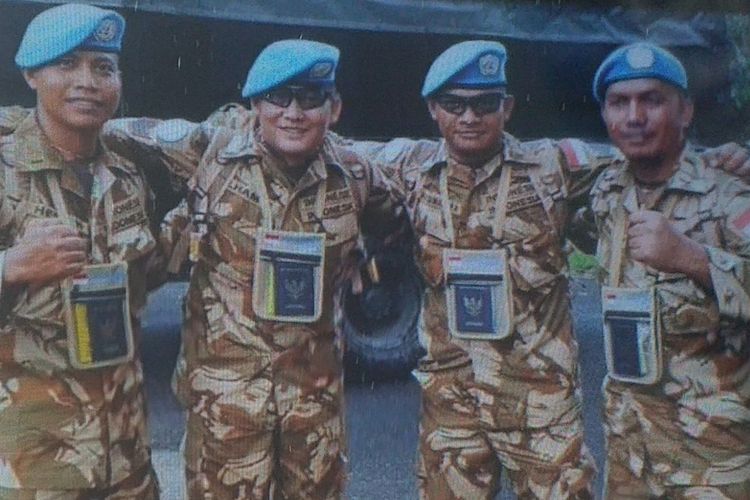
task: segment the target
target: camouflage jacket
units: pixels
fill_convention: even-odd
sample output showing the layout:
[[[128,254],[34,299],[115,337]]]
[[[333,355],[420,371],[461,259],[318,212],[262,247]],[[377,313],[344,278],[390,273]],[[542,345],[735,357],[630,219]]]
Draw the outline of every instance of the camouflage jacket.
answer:
[[[596,156],[581,142],[569,140],[559,144],[546,140],[523,143],[505,133],[502,152],[477,170],[449,160],[444,141],[397,139],[384,144],[362,142],[352,144],[356,150],[381,165],[390,180],[399,186],[417,239],[416,261],[427,286],[421,319],[420,335],[428,353],[422,364],[424,370],[433,370],[468,363],[467,353],[451,337],[448,330],[442,257],[443,250],[451,246],[441,206],[439,179],[441,170],[448,169],[448,190],[455,229],[456,248],[465,249],[507,248],[516,315],[513,334],[506,340],[491,343],[491,348],[503,352],[505,371],[520,380],[558,380],[561,374],[574,385],[577,349],[570,324],[566,256],[563,250],[564,234],[570,210],[577,203],[585,203],[588,190],[595,177]],[[500,173],[503,168],[512,168],[511,185],[506,205],[506,218],[501,241],[493,239],[492,230]]]
[[[188,331],[183,337],[183,352],[177,369],[186,375],[197,365],[231,367],[250,377],[287,348],[301,344],[311,337],[328,336],[333,340],[335,332],[334,307],[342,284],[351,272],[359,242],[360,224],[367,220],[392,220],[399,210],[379,172],[372,169],[357,155],[326,140],[320,152],[296,184],[287,177],[280,162],[259,143],[248,126],[238,130],[215,126],[215,120],[194,124],[181,120],[126,119],[109,122],[105,136],[106,143],[128,157],[135,158],[145,155],[157,159],[172,172],[188,182],[187,206],[191,217],[207,209],[210,228],[203,240],[199,257],[192,270],[187,306],[189,318],[204,318],[205,331]],[[260,185],[252,181],[251,168],[259,165],[268,190],[274,229],[295,232],[326,232],[322,315],[315,323],[294,323],[260,320],[252,308],[256,229],[261,227]],[[319,220],[313,209],[318,189],[323,182],[325,191],[322,216]],[[170,245],[176,241],[178,231],[163,228]],[[186,221],[184,215],[168,219],[183,226]],[[203,192],[208,201],[202,206]]]
[[[16,488],[61,489],[102,487],[121,481],[150,461],[142,369],[136,352],[135,360],[118,366],[89,370],[76,370],[70,365],[60,285],[56,284],[37,288],[4,288],[0,295],[0,430],[0,487]],[[17,129],[0,140],[0,252],[11,248],[35,219],[59,217],[51,196],[50,182],[59,182],[67,210],[82,234],[90,234],[90,263],[129,262],[131,312],[137,337],[139,315],[146,298],[146,267],[156,243],[148,224],[146,187],[140,174],[133,165],[105,151],[95,159],[93,187],[90,200],[73,172],[47,143],[32,114],[17,124]]]
[[[672,471],[669,481],[675,484],[720,484],[733,481],[746,481],[749,473],[746,466],[750,457],[750,442],[747,430],[750,423],[750,232],[750,188],[739,180],[710,167],[688,146],[681,156],[678,169],[669,181],[652,209],[662,211],[669,205],[673,207],[666,216],[677,230],[703,246],[708,254],[713,292],[707,291],[683,274],[660,272],[624,257],[620,287],[656,287],[657,306],[661,319],[663,351],[663,375],[661,381],[652,386],[641,386],[608,380],[605,387],[609,395],[619,395],[641,407],[640,417],[646,420],[661,419],[679,427],[684,434],[675,438],[676,449],[652,450],[651,463],[665,473]],[[598,257],[606,275],[612,255],[615,208],[621,205],[628,214],[638,209],[633,176],[627,171],[627,162],[621,159],[606,169],[598,179],[592,193],[592,207],[599,231]],[[697,480],[689,475],[710,466],[707,476]],[[607,413],[612,425],[617,425],[617,413]],[[691,456],[674,465],[674,456]],[[661,429],[663,424],[652,424]]]

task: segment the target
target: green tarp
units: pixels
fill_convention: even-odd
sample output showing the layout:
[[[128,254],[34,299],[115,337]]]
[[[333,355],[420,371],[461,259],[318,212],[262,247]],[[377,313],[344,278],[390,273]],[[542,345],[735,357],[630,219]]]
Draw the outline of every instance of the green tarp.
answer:
[[[620,44],[647,37],[660,45],[710,47],[724,34],[723,18],[714,12],[702,12],[695,9],[626,9],[619,7],[598,8],[594,7],[582,8],[566,2],[548,3],[463,0],[442,1],[412,0],[99,0],[89,3],[122,9],[263,23],[350,29],[358,30],[502,37],[519,40],[573,43],[599,43]],[[60,3],[52,0],[5,0],[20,3]]]

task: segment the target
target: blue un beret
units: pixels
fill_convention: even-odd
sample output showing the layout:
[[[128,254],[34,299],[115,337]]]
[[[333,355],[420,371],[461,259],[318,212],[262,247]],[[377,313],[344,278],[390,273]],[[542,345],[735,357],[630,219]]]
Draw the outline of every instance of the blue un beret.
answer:
[[[505,65],[507,58],[507,53],[505,48],[500,42],[476,40],[462,42],[451,46],[435,59],[427,73],[422,90],[422,96],[426,98],[432,95],[442,88],[447,85],[471,88],[489,88],[507,85],[505,73]]]
[[[285,84],[316,85],[333,87],[335,82],[335,72],[339,59],[339,51],[336,47],[319,42],[304,40],[294,39],[274,42],[266,47],[258,56],[249,71],[242,93],[242,98],[251,98]]]
[[[15,58],[16,65],[21,69],[33,69],[50,63],[75,50],[84,50],[108,52],[120,52],[126,21],[116,12],[82,4],[64,4],[44,11],[35,17],[28,25]]]
[[[636,43],[618,48],[607,57],[597,70],[593,82],[593,93],[598,102],[603,102],[606,91],[609,85],[618,81],[645,78],[652,78],[661,80],[687,92],[688,88],[687,75],[685,69],[678,59],[665,49],[649,43]]]

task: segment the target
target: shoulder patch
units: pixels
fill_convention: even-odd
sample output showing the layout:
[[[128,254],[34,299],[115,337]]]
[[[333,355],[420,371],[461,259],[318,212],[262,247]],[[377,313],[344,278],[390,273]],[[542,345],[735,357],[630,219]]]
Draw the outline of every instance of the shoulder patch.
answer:
[[[730,226],[739,234],[748,239],[750,239],[750,205],[748,205],[745,210],[735,217],[730,221]]]
[[[588,156],[586,151],[586,147],[581,141],[573,139],[566,139],[559,142],[559,147],[563,154],[569,170],[574,172],[580,170],[583,166],[588,164]]]
[[[180,119],[174,119],[172,120],[164,121],[155,128],[154,132],[157,140],[168,143],[177,142],[185,138],[194,127],[195,126],[186,120]]]

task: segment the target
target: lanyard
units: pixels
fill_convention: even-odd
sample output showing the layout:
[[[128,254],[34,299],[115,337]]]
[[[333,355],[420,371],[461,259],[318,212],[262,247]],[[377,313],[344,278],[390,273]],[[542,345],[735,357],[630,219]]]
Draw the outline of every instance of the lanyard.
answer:
[[[253,162],[251,166],[251,172],[253,184],[259,187],[258,192],[260,203],[263,229],[270,230],[274,228],[273,216],[267,184],[261,170],[260,162]],[[317,222],[323,221],[325,199],[327,190],[324,178],[318,185],[315,202],[314,213]],[[294,194],[284,208],[280,228],[284,227]]]
[[[627,241],[628,216],[624,207],[630,200],[632,206],[634,205],[642,208],[637,199],[636,187],[633,185],[629,188],[622,192],[617,201],[617,206],[615,210],[615,218],[611,248],[612,254],[609,269],[609,286],[615,287],[619,287],[622,275],[623,258]],[[677,202],[677,196],[671,196],[664,205],[663,209],[661,212],[668,220]]]
[[[498,241],[502,240],[504,226],[506,218],[507,199],[512,178],[512,167],[508,165],[502,167],[496,199],[495,208],[495,216],[492,226],[492,230],[493,238]],[[448,164],[441,170],[439,179],[441,198],[441,205],[446,228],[446,235],[450,242],[452,248],[456,248],[455,233],[450,203],[448,188]]]

